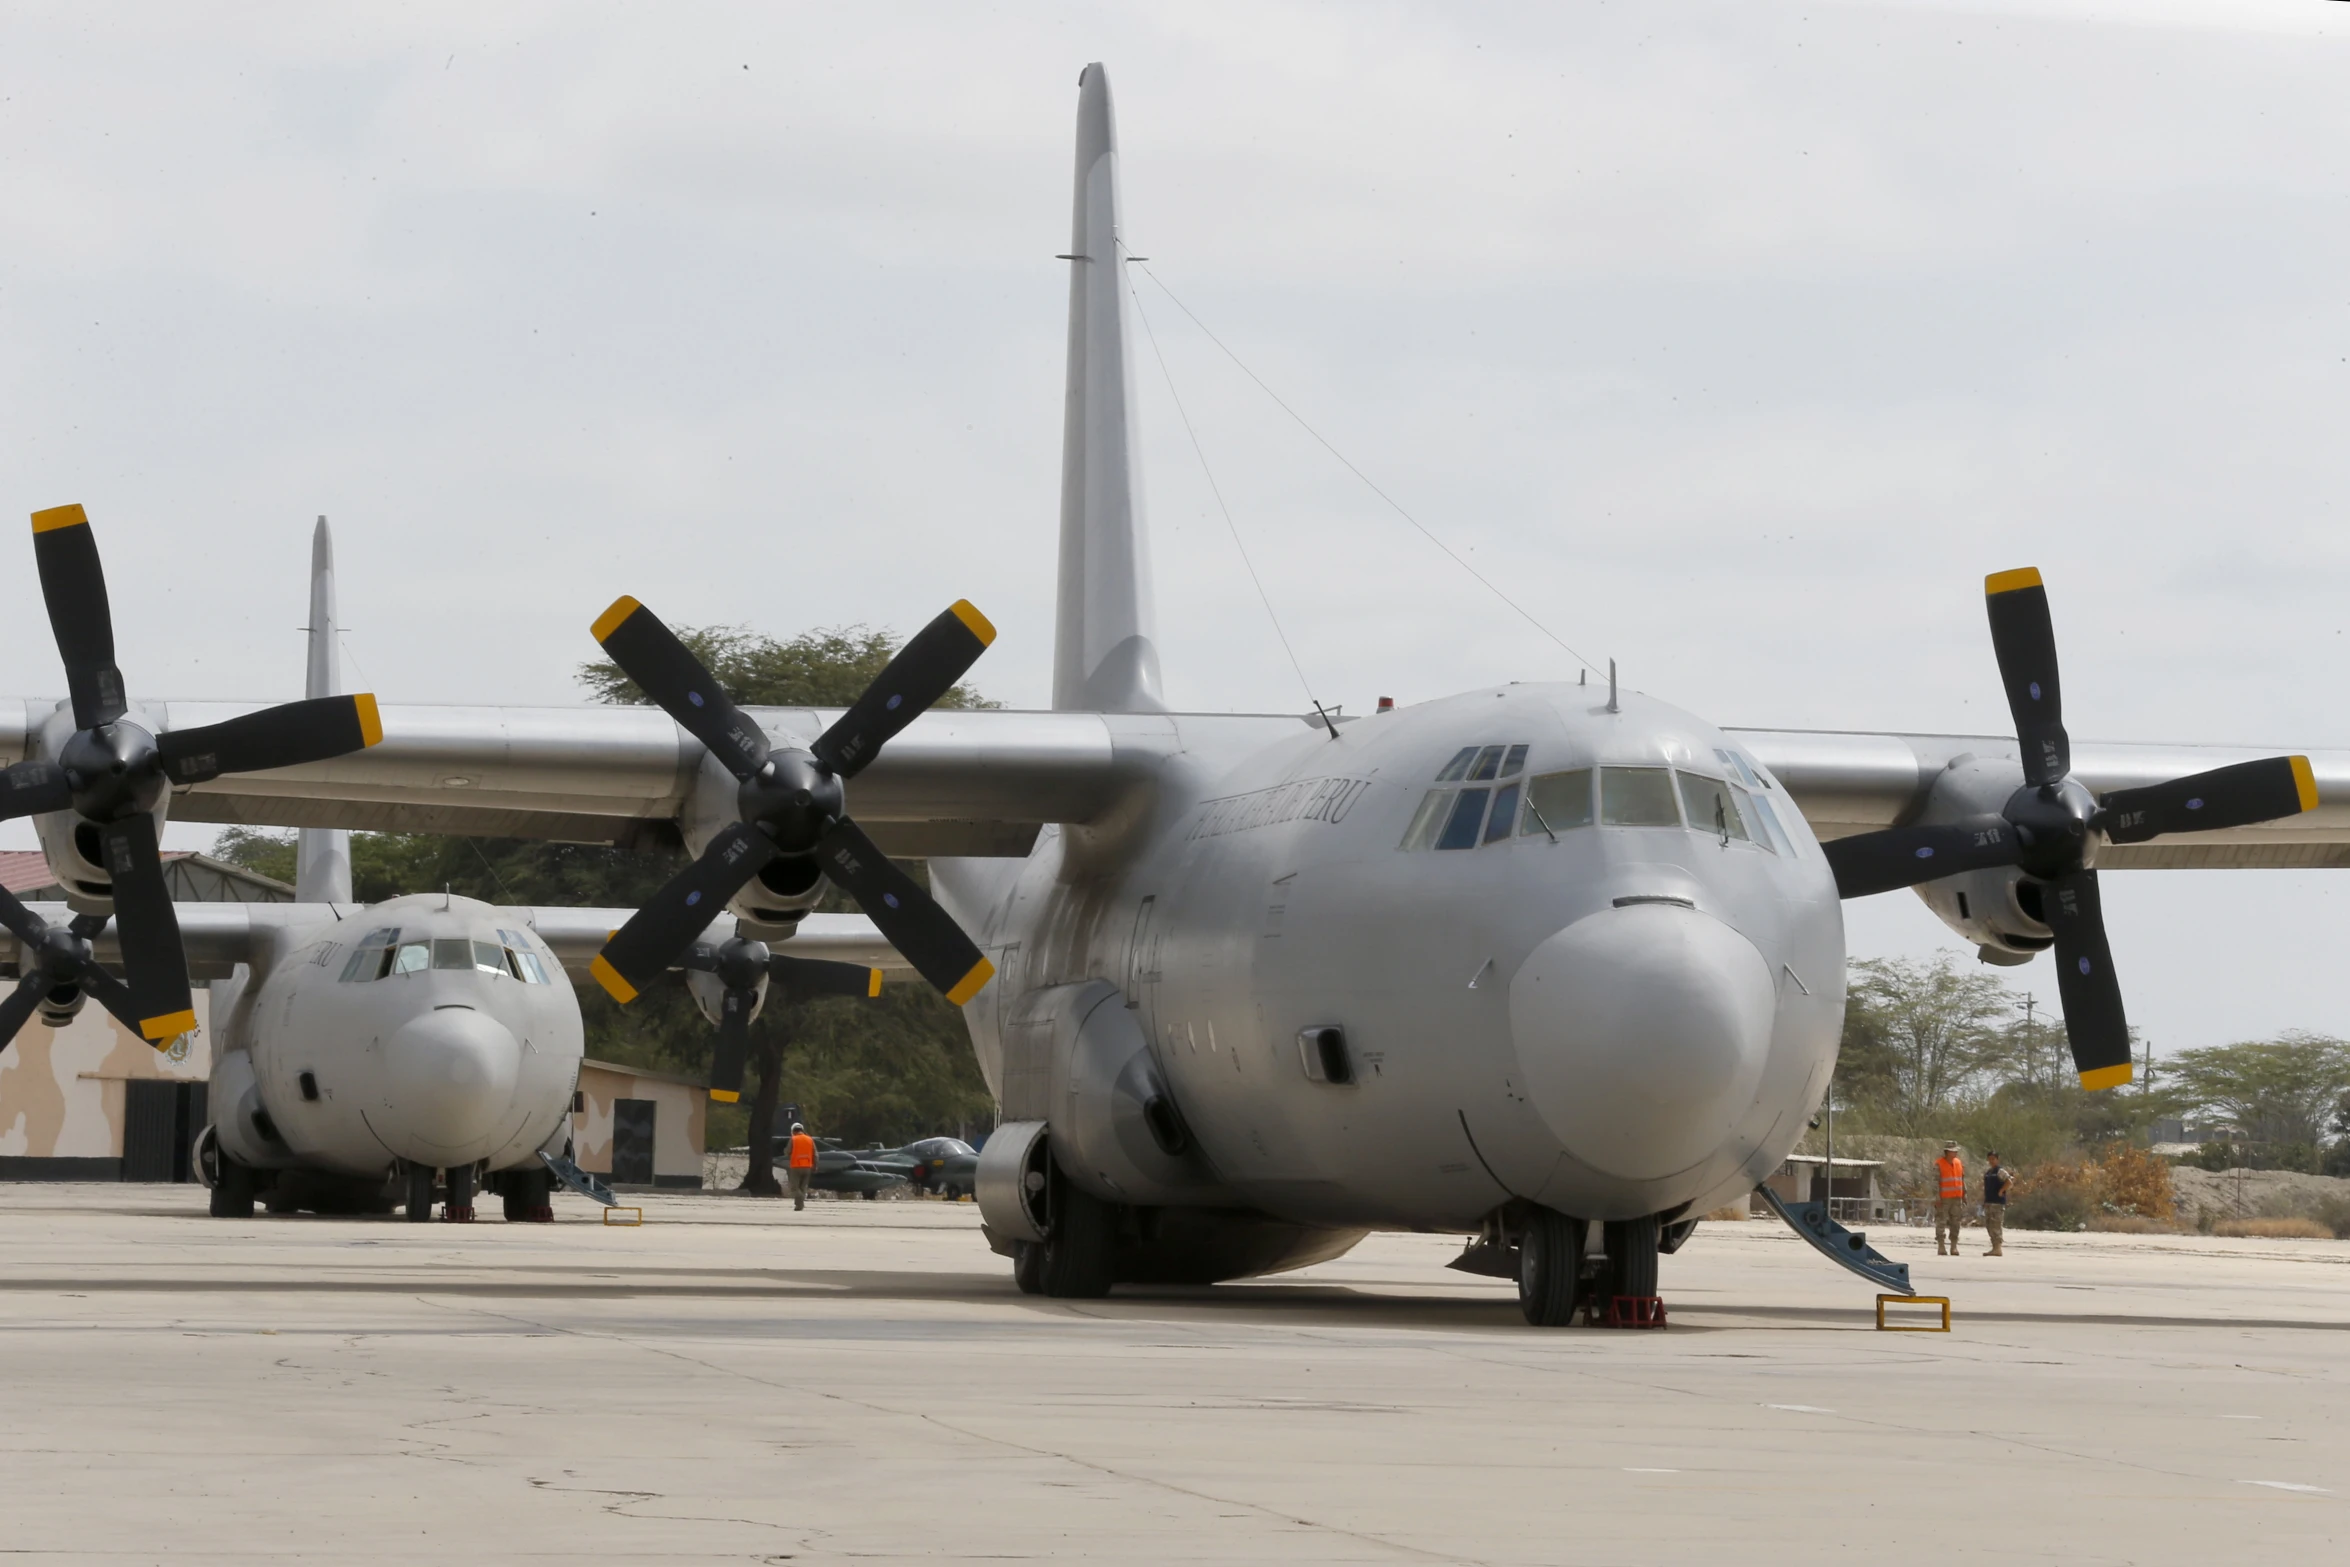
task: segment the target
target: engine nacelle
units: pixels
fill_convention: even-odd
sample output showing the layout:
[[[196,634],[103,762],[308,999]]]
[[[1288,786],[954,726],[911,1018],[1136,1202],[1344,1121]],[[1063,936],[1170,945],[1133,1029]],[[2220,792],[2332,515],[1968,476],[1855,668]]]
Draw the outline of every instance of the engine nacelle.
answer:
[[[721,1025],[725,984],[718,974],[688,969],[684,975],[689,992],[697,1008],[708,1022],[714,1026]],[[755,1022],[762,1011],[769,989],[769,979],[763,974],[756,982],[754,1001],[747,1021]]]
[[[1981,961],[2004,966],[2021,965],[2053,944],[2053,934],[2041,917],[2042,882],[2013,867],[1976,871],[1919,885],[1914,890],[1939,919],[1977,947]],[[1970,753],[1952,759],[1931,785],[1919,822],[1937,824],[1997,813],[2024,783],[2019,763],[2007,758],[1979,758]]]
[[[1030,991],[1020,998],[1004,1024],[1008,1106],[1026,1108],[1036,1086],[1046,1088],[1052,1158],[1070,1180],[1109,1201],[1147,1205],[1218,1204],[1231,1201],[1201,1157],[1156,1065],[1135,1015],[1115,986],[1099,979]],[[1014,1095],[1008,1080],[1016,1072],[1032,1079],[1027,1094]]]

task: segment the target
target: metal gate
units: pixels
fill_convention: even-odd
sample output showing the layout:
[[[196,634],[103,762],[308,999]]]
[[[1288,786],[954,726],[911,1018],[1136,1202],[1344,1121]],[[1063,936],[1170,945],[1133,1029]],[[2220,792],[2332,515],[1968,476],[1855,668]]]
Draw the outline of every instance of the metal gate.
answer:
[[[624,1098],[615,1101],[611,1177],[613,1185],[651,1186],[654,1179],[656,1101]]]

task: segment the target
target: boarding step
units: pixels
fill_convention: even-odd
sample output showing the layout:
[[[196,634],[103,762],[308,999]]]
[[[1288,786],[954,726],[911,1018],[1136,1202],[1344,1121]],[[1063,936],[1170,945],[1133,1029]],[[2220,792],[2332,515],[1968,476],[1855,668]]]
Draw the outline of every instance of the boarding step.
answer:
[[[608,1186],[595,1176],[579,1168],[571,1159],[542,1151],[539,1157],[552,1174],[566,1187],[608,1208],[618,1207],[616,1197]]]

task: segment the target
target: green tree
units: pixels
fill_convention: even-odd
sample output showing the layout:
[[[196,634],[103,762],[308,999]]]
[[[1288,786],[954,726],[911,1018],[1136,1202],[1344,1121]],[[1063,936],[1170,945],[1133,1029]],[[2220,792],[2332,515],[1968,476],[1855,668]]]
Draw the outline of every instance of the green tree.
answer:
[[[1846,1039],[1862,1046],[1851,1079],[1839,1074],[1845,1091],[1888,1130],[1918,1136],[1972,1095],[2006,1054],[2005,1026],[2012,1006],[2008,993],[1993,975],[1961,968],[1953,955],[1945,953],[1931,963],[1900,959],[1873,959],[1854,964],[1848,991]]]
[[[2276,1039],[2183,1050],[2168,1058],[2169,1085],[2183,1102],[2233,1122],[2255,1156],[2265,1163],[2287,1163],[2301,1169],[2316,1169],[2332,1115],[2350,1089],[2350,1044],[2332,1037],[2293,1031]]]
[[[758,1084],[748,1107],[711,1106],[711,1146],[744,1138],[753,1150],[749,1190],[776,1190],[765,1161],[774,1107],[785,1097],[801,1104],[813,1130],[849,1140],[906,1138],[987,1125],[993,1107],[956,1010],[924,985],[889,986],[880,1002],[826,1000],[795,1006],[774,995],[753,1030],[751,1062]],[[500,905],[635,908],[683,864],[682,851],[423,834],[353,834],[354,896],[367,903],[414,892],[447,890]],[[839,707],[851,702],[880,672],[899,645],[889,633],[864,627],[822,628],[782,641],[739,627],[705,627],[678,632],[733,701],[752,707]],[[592,985],[578,991],[590,1056],[698,1076],[706,1074],[716,1032],[693,1005],[682,984],[664,984],[623,1010]],[[294,842],[287,836],[229,827],[215,846],[217,856],[291,881]],[[643,694],[608,660],[582,665],[579,680],[601,702],[643,703]],[[994,706],[961,684],[935,705],[955,709]],[[828,888],[824,910],[854,910]],[[803,1032],[809,1048],[786,1055],[786,1045]]]

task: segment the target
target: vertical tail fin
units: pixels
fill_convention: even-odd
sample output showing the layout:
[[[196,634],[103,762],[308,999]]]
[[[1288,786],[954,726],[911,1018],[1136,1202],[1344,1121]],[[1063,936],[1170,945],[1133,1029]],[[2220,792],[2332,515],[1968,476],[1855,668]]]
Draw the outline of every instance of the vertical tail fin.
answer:
[[[1095,62],[1080,75],[1075,188],[1053,707],[1060,711],[1163,712],[1149,552],[1132,426],[1133,386],[1114,114],[1106,72]]]
[[[319,516],[313,538],[305,697],[340,695],[332,540],[326,516]],[[296,861],[296,901],[346,903],[353,900],[348,830],[304,827],[298,831]]]

